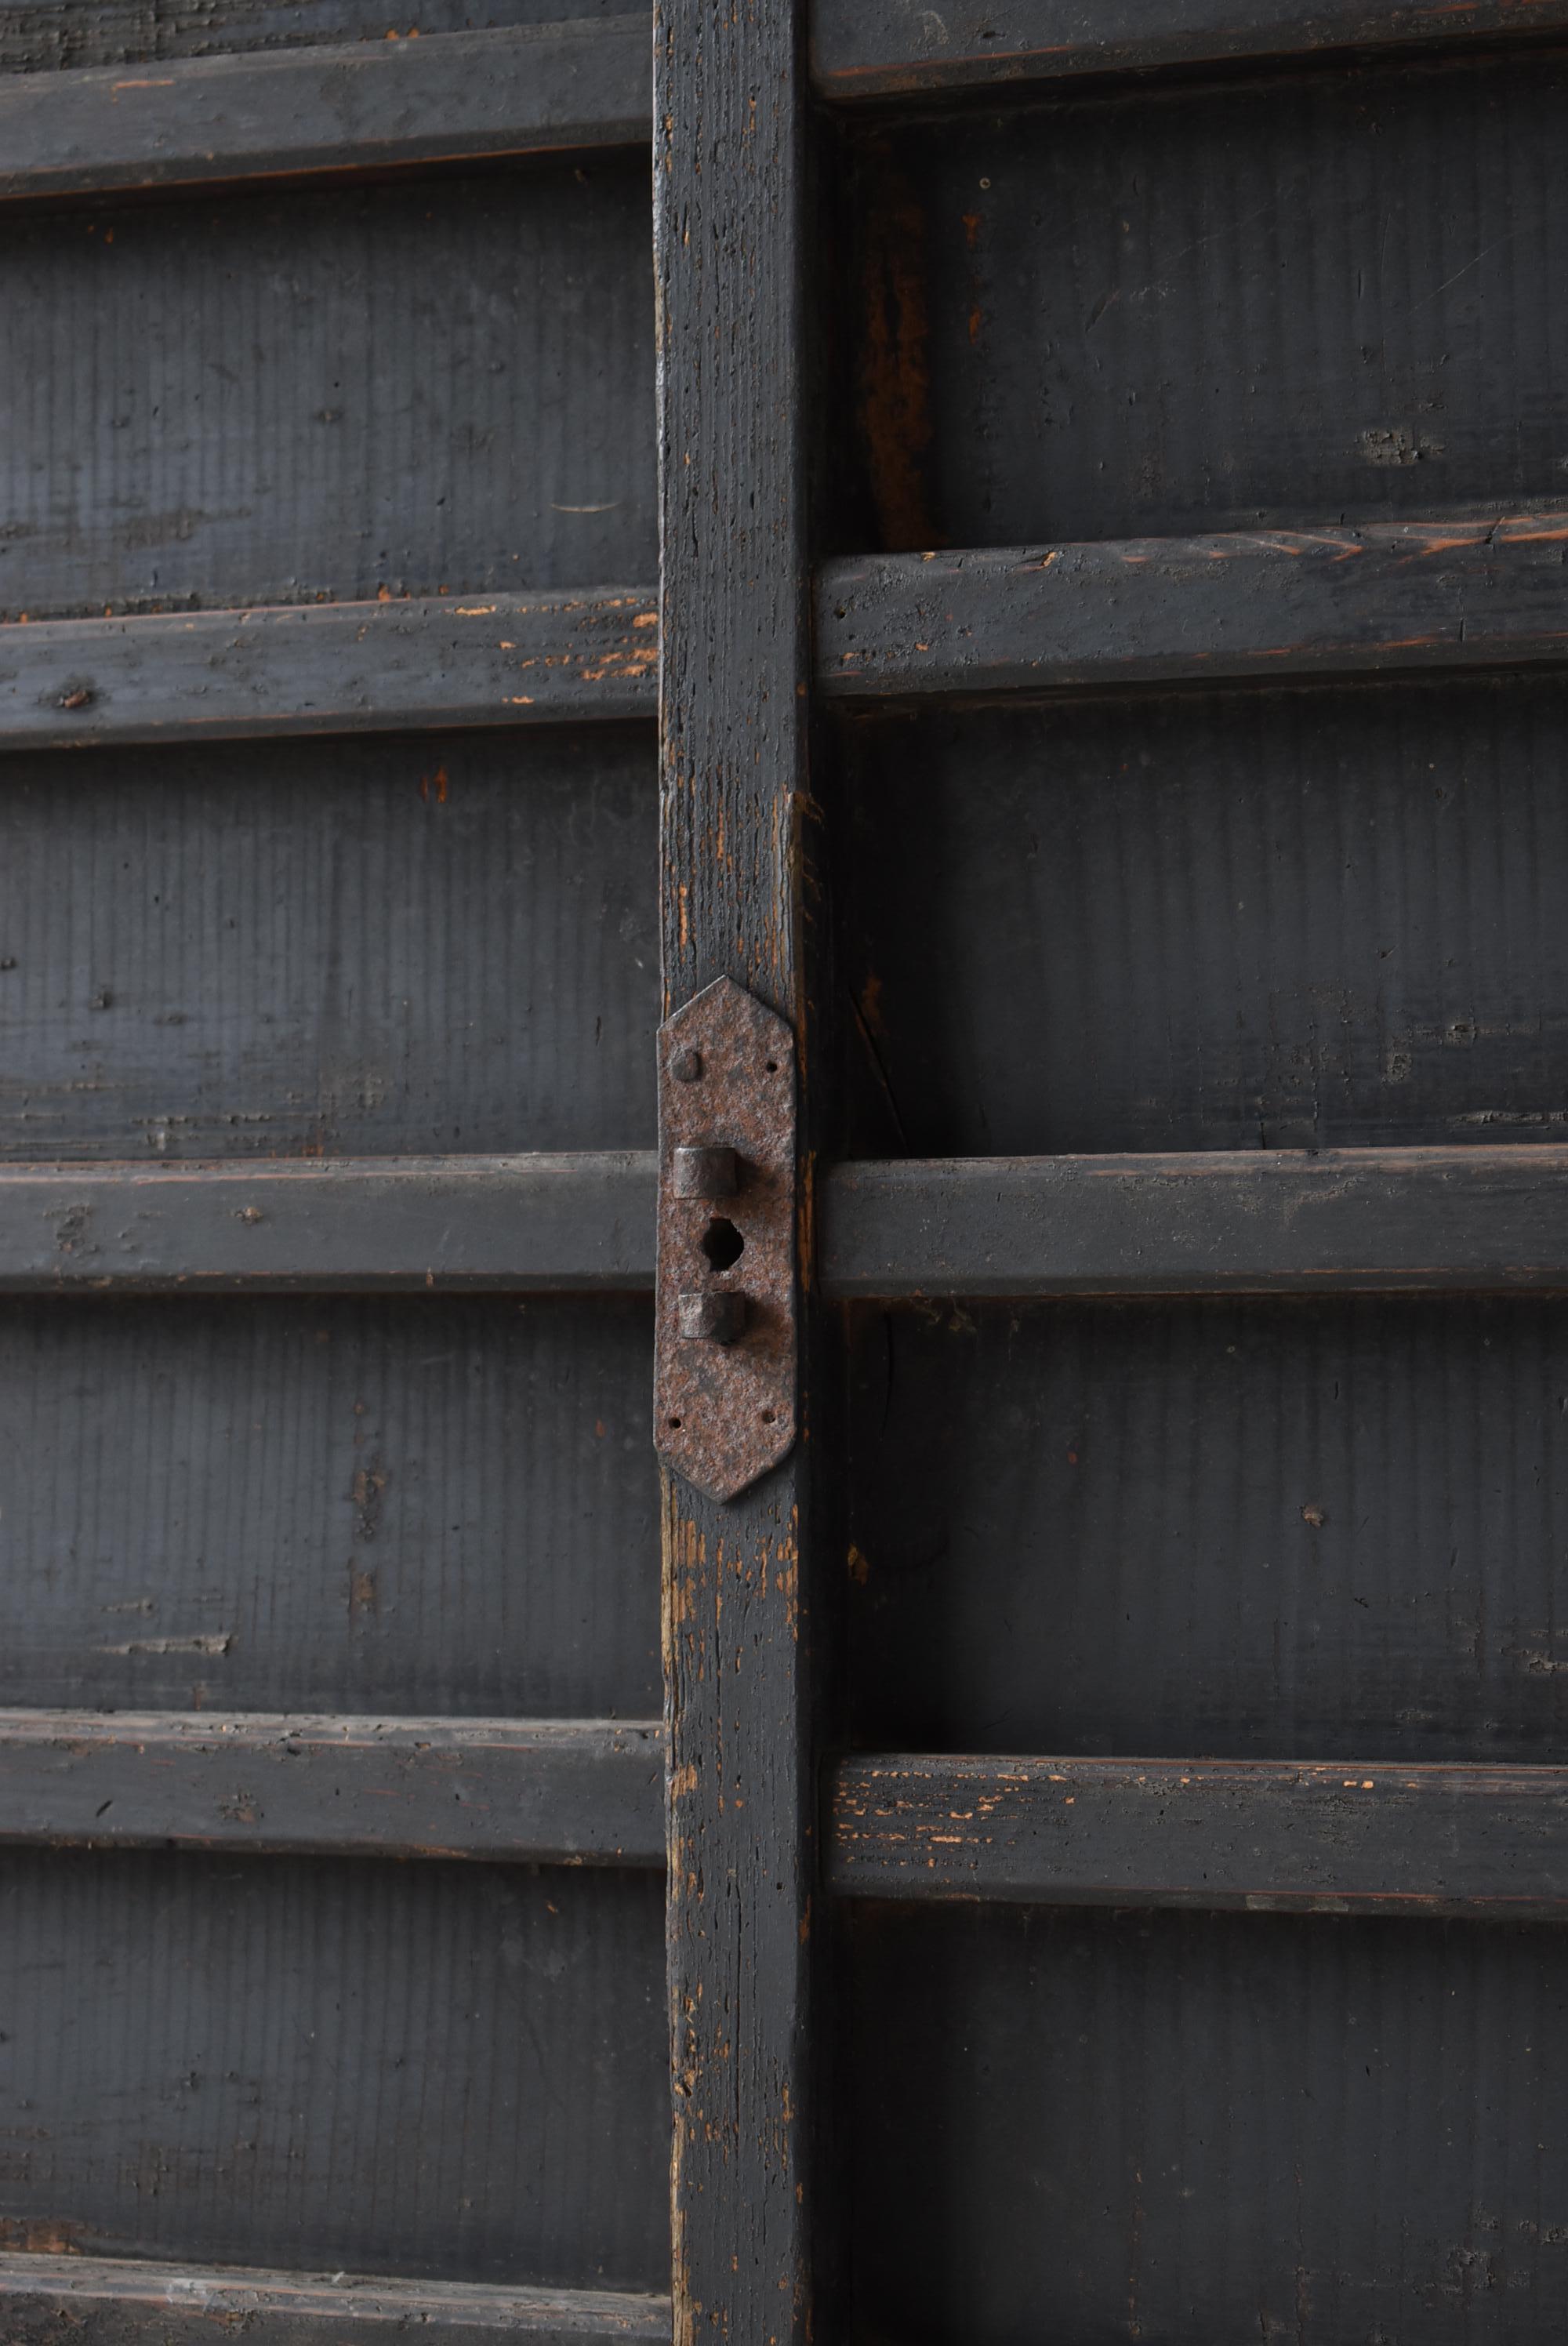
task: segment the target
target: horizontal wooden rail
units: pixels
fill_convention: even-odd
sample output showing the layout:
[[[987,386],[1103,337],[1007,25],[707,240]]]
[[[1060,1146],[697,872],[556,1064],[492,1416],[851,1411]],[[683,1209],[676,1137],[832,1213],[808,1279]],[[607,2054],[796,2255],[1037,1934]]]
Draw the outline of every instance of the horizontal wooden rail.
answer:
[[[0,1166],[0,1293],[67,1290],[363,1291],[459,1289],[525,1291],[652,1290],[657,1159],[652,1151],[459,1158],[232,1160],[214,1163]]]
[[[1244,6],[1232,0],[946,0],[937,8],[921,0],[815,0],[812,16],[814,73],[821,92],[835,100],[953,93],[1013,81],[1044,80],[1331,51],[1560,30],[1568,24],[1565,0],[1251,0]]]
[[[575,592],[513,593],[0,625],[0,749],[479,726],[650,719],[657,709],[657,598],[653,589],[611,587]]]
[[[1126,1295],[1424,1290],[1568,1290],[1568,1148],[1540,1143],[1397,1150],[1188,1152],[1166,1155],[867,1161],[839,1166],[826,1182],[819,1275],[833,1297]]]
[[[651,139],[651,25],[647,17],[629,15],[514,28],[213,56],[150,65],[31,73],[0,79],[0,196],[10,198],[166,188],[483,157],[647,145]]]
[[[1026,693],[1175,681],[1267,679],[1568,660],[1568,511],[1496,521],[1440,522],[881,556],[832,565],[817,583],[817,638],[820,688],[841,701]]]
[[[245,1849],[254,1851],[477,1859],[649,1867],[664,1864],[664,1733],[657,1722],[542,1721],[0,1710],[0,1842]]]
[[[335,2275],[331,2280],[301,2274],[70,2256],[0,2254],[0,2331],[10,2346],[58,2346],[62,2339],[85,2339],[98,2346],[166,2345],[230,2346],[238,2335],[265,2346],[341,2346],[345,2336],[361,2337],[367,2346],[403,2340],[423,2346],[476,2346],[502,2332],[544,2346],[669,2346],[672,2313],[667,2298],[630,2294]]]
[[[1492,1908],[1543,1912],[1568,1904],[1568,1769],[1449,1765],[1370,1765],[881,1755],[844,1760],[830,1779],[829,1885],[851,1896],[1159,1907]]]
[[[853,1161],[830,1168],[822,1183],[819,1279],[836,1300],[943,1295],[985,1297],[1423,1290],[1568,1290],[1568,1146],[1522,1143],[1400,1150],[1196,1152],[1088,1157]],[[657,1162],[652,1151],[468,1158],[228,1160],[216,1163],[0,1166],[0,1292],[650,1291],[653,1283]]]

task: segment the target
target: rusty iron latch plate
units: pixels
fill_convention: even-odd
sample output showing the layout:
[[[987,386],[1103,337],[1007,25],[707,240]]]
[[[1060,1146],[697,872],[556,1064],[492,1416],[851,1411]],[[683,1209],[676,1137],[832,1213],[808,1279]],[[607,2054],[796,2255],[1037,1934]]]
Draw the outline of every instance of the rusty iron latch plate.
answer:
[[[656,1316],[656,1444],[662,1459],[712,1498],[729,1501],[787,1455],[796,1436],[796,1058],[793,1035],[786,1022],[728,978],[707,987],[664,1024],[657,1037],[660,1154]]]

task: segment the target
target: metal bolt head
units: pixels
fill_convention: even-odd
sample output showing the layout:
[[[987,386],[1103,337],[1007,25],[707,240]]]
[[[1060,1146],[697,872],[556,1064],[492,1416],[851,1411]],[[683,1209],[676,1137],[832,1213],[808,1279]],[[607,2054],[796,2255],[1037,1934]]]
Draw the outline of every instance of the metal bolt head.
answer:
[[[677,1053],[670,1061],[669,1071],[675,1080],[684,1084],[695,1083],[701,1078],[703,1072],[703,1059],[699,1051],[688,1048]]]
[[[710,1291],[681,1292],[677,1298],[677,1327],[681,1340],[729,1344],[737,1341],[744,1330],[746,1312],[745,1297],[734,1290],[718,1290]]]
[[[672,1159],[672,1187],[675,1196],[694,1198],[715,1199],[735,1196],[739,1182],[736,1150],[728,1146],[677,1146]]]

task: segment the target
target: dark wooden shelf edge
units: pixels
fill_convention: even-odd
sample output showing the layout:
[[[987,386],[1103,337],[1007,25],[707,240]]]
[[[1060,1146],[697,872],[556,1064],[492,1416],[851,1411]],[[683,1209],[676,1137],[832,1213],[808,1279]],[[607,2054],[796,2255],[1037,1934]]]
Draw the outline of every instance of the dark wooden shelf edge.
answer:
[[[397,1719],[209,1713],[112,1713],[0,1709],[0,1844],[163,1846],[297,1853],[458,1858],[651,1868],[664,1864],[664,1732],[657,1721]]]
[[[494,156],[621,148],[651,140],[651,26],[636,16],[212,56],[134,67],[91,67],[5,76],[0,83],[0,198],[52,197],[233,182]]]
[[[619,2341],[621,2346],[669,2346],[671,2318],[668,2299],[627,2293],[306,2274],[76,2256],[12,2253],[0,2255],[0,2319],[9,2346],[54,2346],[64,2337],[93,2346],[119,2346],[171,2336],[221,2346],[239,2333],[274,2346],[333,2346],[347,2329],[443,2346],[504,2331],[527,2339],[532,2346],[586,2346],[586,2341]]]
[[[817,0],[813,14],[813,70],[819,91],[831,100],[936,97],[1021,83],[1405,45],[1433,45],[1492,36],[1553,33],[1568,25],[1568,6],[1559,0],[1406,0],[1406,5],[1375,5],[1373,0],[1257,0],[1244,11],[1212,0],[1176,8],[1169,0],[955,0],[937,12],[911,0]]]
[[[0,1292],[112,1291],[652,1291],[657,1158],[652,1150],[463,1158],[229,1160],[214,1163],[0,1166]]]
[[[572,591],[490,593],[354,603],[10,623],[0,627],[0,750],[503,725],[651,719],[657,712],[657,598],[653,589],[609,586]]]
[[[842,1760],[830,1778],[828,1828],[830,1888],[860,1898],[1269,1910],[1274,1907],[1548,1913],[1568,1906],[1568,1769],[1468,1765],[1338,1764],[880,1755]]]
[[[1568,1145],[1480,1143],[1449,1148],[860,1161],[833,1167],[824,1181],[819,1276],[825,1294],[839,1300],[938,1296],[1012,1297],[1427,1290],[1560,1290],[1568,1289]]]
[[[1568,661],[1568,512],[1408,524],[888,556],[833,563],[819,577],[816,593],[819,685],[842,707],[938,697],[958,699],[1171,682],[1268,681]]]

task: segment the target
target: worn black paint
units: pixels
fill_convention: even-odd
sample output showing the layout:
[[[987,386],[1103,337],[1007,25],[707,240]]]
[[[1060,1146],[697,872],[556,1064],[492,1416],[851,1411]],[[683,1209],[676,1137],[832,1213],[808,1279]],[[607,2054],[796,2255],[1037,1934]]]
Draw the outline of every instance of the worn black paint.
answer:
[[[657,1486],[647,1423],[652,1315],[643,1300],[432,1299],[10,1302],[0,1309],[0,1391],[11,1445],[0,1534],[0,1703],[90,1708],[214,1708],[504,1717],[646,1717],[658,1709]]]
[[[353,41],[380,42],[417,30],[421,36],[552,25],[563,19],[565,0],[423,0],[412,25],[403,23],[379,0],[97,0],[88,7],[75,0],[30,0],[0,20],[0,72],[13,73],[153,63],[168,59],[260,52]],[[647,15],[647,0],[569,0],[571,17],[578,22]]]
[[[8,1041],[0,1075],[0,1153],[12,1159],[443,1153],[644,1147],[655,1132],[652,1039],[658,1006],[653,769],[645,739],[626,732],[484,734],[23,756],[0,765],[8,853],[0,874],[0,1015]]]
[[[1468,510],[1489,518],[1563,495],[1564,444],[1555,391],[1568,362],[1568,326],[1551,293],[1568,216],[1568,149],[1558,136],[1568,66],[1557,56],[1419,68],[1339,69],[1232,84],[927,123],[870,138],[844,202],[863,240],[850,295],[859,338],[850,341],[868,503],[837,510],[835,551],[914,550],[1410,518]]]
[[[1040,2337],[1213,2346],[1215,2341],[1278,2337],[1320,2346],[1362,2346],[1372,2337],[1437,2346],[1543,2346],[1560,2336],[1567,2249],[1568,2151],[1560,2117],[1568,2090],[1568,1940],[1554,1927],[1249,1915],[1012,1914],[992,1911],[862,1920],[850,2026],[855,2065],[850,2160],[858,2337],[997,2346]]]
[[[513,1156],[263,1159],[195,1164],[0,1167],[0,1292],[402,1291],[629,1292],[652,1290],[657,1164],[653,1151]]]
[[[1549,875],[1568,854],[1563,791],[1567,702],[1557,678],[1087,701],[1044,711],[955,714],[855,731],[856,827],[840,850],[858,886],[849,970],[860,1009],[857,1079],[864,1153],[918,1155],[1416,1145],[1554,1139],[1563,1131],[1568,961]]]
[[[820,688],[841,702],[1028,693],[1175,680],[1192,682],[1563,662],[1568,645],[1564,566],[1568,515],[1543,512],[1497,524],[1432,523],[961,552],[953,555],[893,556],[830,565],[817,584],[816,607]]]
[[[239,604],[588,585],[650,578],[656,572],[647,166],[637,156],[533,166],[441,180],[16,212],[0,249],[0,301],[10,322],[0,361],[0,612],[7,618]]]
[[[341,2274],[329,2280],[277,2271],[160,2266],[150,2260],[0,2253],[0,2318],[14,2346],[51,2346],[87,2329],[96,2346],[144,2346],[147,2341],[223,2346],[241,2321],[246,2334],[268,2346],[328,2346],[348,2335],[371,2341],[418,2340],[422,2346],[475,2346],[501,2331],[523,2337],[533,2346],[665,2346],[670,2329],[668,2299],[649,2294],[507,2288],[480,2283],[424,2283]]]
[[[74,1851],[0,1855],[0,1890],[8,1917],[0,1958],[7,2035],[0,2076],[3,2232],[12,2244],[232,2263],[647,2290],[663,2288],[667,2266],[664,2174],[666,2131],[657,1876],[599,1871]]]
[[[979,1158],[850,1162],[832,1168],[823,1185],[820,1279],[825,1292],[837,1297],[933,1297],[1432,1290],[1568,1289],[1563,1208],[1568,1153],[1555,1148],[1477,1147],[1441,1150],[1282,1151],[1268,1149],[1083,1157]],[[0,1178],[0,1236],[6,1188]]]
[[[1249,0],[1244,7],[1230,0],[950,0],[938,11],[917,0],[817,0],[812,12],[814,69],[824,94],[836,100],[963,92],[1003,83],[1151,69],[1388,44],[1451,42],[1481,36],[1544,34],[1568,24],[1568,11],[1553,0],[1466,0],[1460,7],[1432,0]]]
[[[657,597],[634,586],[571,594],[484,594],[478,601],[443,597],[44,622],[0,628],[0,745],[66,747],[288,735],[613,721],[654,717],[657,705]]]
[[[796,1148],[809,1148],[822,1113],[812,1077],[821,941],[809,933],[809,616],[806,70],[801,0],[659,0],[656,19],[656,263],[658,274],[661,519],[661,905],[667,1015],[719,976],[740,984],[793,1027],[801,1081]],[[731,1504],[710,1500],[666,1468],[664,1619],[670,1780],[667,1933],[674,2127],[672,2188],[674,2334],[678,2346],[807,2346],[819,2316],[817,2063],[813,2035],[818,1499],[811,1456],[821,1401],[811,1373],[815,1328],[802,1316],[801,1438],[783,1464]]]
[[[830,1883],[840,1893],[911,1902],[937,1900],[1154,1908],[1392,1912],[1407,1909],[1554,1914],[1568,1906],[1568,1770],[1205,1761],[881,1754],[842,1760],[833,1770],[824,1807]]]
[[[261,1714],[103,1713],[0,1709],[0,1842],[241,1849],[273,1853],[444,1857],[646,1868],[663,1864],[664,1736],[656,1722],[304,1717]]]
[[[856,1740],[873,1749],[1366,1760],[1554,1760],[1563,1741],[1568,1639],[1560,1607],[1560,1493],[1568,1460],[1568,1308],[1560,1300],[1360,1297],[1332,1301],[908,1307],[858,1316],[852,1406],[852,1599]]]
[[[647,146],[650,131],[651,80],[647,28],[635,15],[583,24],[437,36],[423,42],[361,43],[280,54],[178,61],[159,76],[130,76],[113,66],[35,77],[0,77],[0,197],[37,196],[200,184],[523,153]]]

